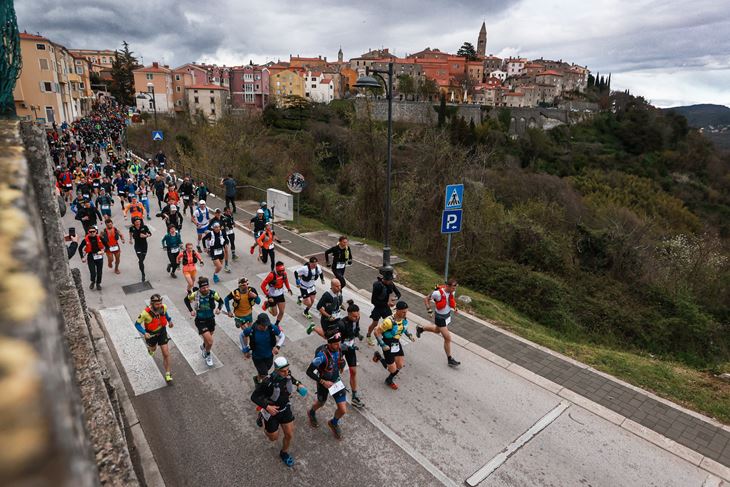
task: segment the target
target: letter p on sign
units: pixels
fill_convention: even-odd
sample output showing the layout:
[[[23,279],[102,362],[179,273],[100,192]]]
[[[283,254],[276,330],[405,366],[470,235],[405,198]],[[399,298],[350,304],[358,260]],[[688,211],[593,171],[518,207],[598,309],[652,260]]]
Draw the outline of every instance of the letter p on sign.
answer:
[[[456,209],[454,210],[444,210],[442,214],[441,233],[446,234],[453,233],[457,233],[461,231],[462,215],[462,209]]]

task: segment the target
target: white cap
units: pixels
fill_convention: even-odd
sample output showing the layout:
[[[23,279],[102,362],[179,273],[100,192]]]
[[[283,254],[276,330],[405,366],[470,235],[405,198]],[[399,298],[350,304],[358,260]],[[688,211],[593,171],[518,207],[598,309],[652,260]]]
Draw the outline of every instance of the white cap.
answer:
[[[285,357],[281,356],[278,356],[274,361],[275,370],[276,369],[281,369],[289,366],[289,362],[288,361]]]
[[[206,205],[206,201],[205,200],[201,200],[197,203],[200,205]]]
[[[264,214],[264,211],[262,209],[258,209],[256,213],[259,214]]]
[[[173,204],[174,205],[170,205],[170,209],[173,210],[177,210],[177,206]]]

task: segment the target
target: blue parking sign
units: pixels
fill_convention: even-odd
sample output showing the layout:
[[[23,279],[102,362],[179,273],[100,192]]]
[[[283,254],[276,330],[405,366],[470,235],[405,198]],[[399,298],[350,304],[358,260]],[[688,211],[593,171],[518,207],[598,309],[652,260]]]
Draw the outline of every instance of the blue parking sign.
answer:
[[[442,214],[441,231],[442,234],[446,234],[457,233],[461,231],[462,221],[462,209],[457,209],[453,210],[444,210]]]

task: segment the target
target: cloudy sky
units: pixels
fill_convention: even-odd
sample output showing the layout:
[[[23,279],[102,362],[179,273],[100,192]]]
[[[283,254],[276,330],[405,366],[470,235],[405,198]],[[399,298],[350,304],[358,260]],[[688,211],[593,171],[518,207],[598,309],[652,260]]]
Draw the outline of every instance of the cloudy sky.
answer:
[[[645,96],[658,106],[704,103],[730,104],[730,3],[726,0],[479,0],[371,0],[367,2],[324,0],[96,0],[24,0],[15,2],[20,29],[40,33],[70,48],[115,49],[126,39],[145,64],[158,60],[175,67],[191,60],[229,65],[283,59],[291,55],[335,57],[341,45],[346,59],[375,48],[387,47],[400,56],[428,47],[455,52],[464,41],[475,43],[482,20],[486,22],[488,33],[488,52],[499,56],[516,55],[568,60],[604,74],[612,73],[612,87]]]

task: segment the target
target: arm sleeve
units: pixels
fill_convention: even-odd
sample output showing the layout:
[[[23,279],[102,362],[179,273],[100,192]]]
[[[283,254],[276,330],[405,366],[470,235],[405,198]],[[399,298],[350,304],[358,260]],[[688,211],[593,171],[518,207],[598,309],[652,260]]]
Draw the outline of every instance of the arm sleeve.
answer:
[[[277,329],[278,333],[275,333],[277,336],[276,344],[275,345],[281,348],[283,346],[286,337],[284,332],[280,329]]]
[[[320,381],[319,380],[319,377],[317,371],[316,373],[317,365],[316,367],[313,361],[309,366],[306,371],[306,375],[316,382]]]
[[[186,295],[184,299],[184,301],[185,305],[188,310],[189,311],[193,311],[192,304],[191,306],[190,300],[190,296],[192,295]]]
[[[323,307],[325,307],[327,303],[325,302],[325,298],[330,295],[329,294],[328,292],[325,292],[319,300],[316,305],[316,309],[319,310]]]
[[[215,292],[214,296],[214,300],[218,302],[218,308],[219,310],[223,308],[224,302],[223,300],[217,292]]]
[[[138,331],[142,334],[144,335],[146,332],[143,326],[137,320],[134,325],[137,330]]]
[[[234,294],[230,293],[224,298],[224,304],[227,312],[230,312],[230,307],[229,302],[233,299],[233,295]]]

